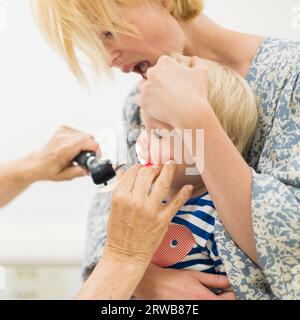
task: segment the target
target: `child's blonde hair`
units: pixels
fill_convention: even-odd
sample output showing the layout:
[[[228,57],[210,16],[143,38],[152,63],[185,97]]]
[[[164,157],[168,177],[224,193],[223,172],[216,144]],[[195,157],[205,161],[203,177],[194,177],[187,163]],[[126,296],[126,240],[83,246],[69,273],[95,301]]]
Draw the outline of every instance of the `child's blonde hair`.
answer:
[[[205,60],[208,68],[209,90],[208,100],[214,111],[222,127],[236,147],[239,152],[246,157],[248,152],[256,130],[258,121],[258,100],[246,80],[228,67],[209,60]],[[174,53],[172,57],[180,63],[190,66],[191,59]]]
[[[85,79],[76,52],[76,48],[84,52],[92,63],[96,71],[104,70],[108,71],[108,61],[106,52],[99,36],[99,27],[111,32],[120,33],[134,36],[138,35],[134,27],[123,19],[120,12],[120,6],[125,5],[129,6],[135,3],[143,3],[148,4],[153,0],[32,0],[33,2],[35,15],[44,34],[50,42],[64,57],[74,74],[81,79]],[[199,15],[203,8],[202,0],[170,0],[170,12],[177,20],[186,20],[191,19]]]

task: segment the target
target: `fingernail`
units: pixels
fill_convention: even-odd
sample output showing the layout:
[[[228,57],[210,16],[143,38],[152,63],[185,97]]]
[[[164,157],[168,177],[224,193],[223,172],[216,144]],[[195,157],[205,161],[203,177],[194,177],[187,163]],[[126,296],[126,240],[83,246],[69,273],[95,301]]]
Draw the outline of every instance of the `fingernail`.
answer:
[[[187,188],[187,190],[191,192],[192,190],[193,192],[193,185],[188,185]]]

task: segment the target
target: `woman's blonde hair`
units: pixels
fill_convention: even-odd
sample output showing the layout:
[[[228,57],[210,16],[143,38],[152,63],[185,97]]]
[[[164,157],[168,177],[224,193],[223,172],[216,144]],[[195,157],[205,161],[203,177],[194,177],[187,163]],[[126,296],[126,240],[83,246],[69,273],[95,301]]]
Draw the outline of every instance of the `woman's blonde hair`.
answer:
[[[246,80],[228,67],[209,60],[205,60],[208,68],[209,90],[208,100],[214,111],[221,125],[228,136],[241,154],[246,157],[252,142],[257,127],[258,119],[258,104],[259,102]],[[178,62],[190,67],[191,59],[178,54],[173,54],[173,58]]]
[[[48,40],[64,57],[72,71],[79,79],[84,79],[84,75],[77,54],[76,49],[80,50],[87,56],[97,72],[109,69],[108,62],[108,58],[99,35],[99,27],[111,32],[120,33],[134,36],[138,35],[134,27],[123,19],[120,10],[120,6],[129,5],[141,2],[148,4],[154,0],[32,0],[35,16],[44,34]],[[170,0],[169,11],[177,20],[186,20],[191,19],[199,15],[203,8],[202,0]]]

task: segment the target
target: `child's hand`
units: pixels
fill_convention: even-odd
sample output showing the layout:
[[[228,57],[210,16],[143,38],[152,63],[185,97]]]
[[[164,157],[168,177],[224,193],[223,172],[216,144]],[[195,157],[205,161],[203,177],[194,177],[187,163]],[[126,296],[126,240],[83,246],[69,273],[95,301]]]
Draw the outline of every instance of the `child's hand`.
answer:
[[[225,292],[218,295],[212,292],[209,288],[216,289],[223,289],[225,290],[230,288],[230,284],[226,276],[214,275],[195,271],[168,269],[161,268],[155,265],[151,264],[148,268],[142,280],[134,293],[137,298],[145,300],[237,300],[233,292]]]

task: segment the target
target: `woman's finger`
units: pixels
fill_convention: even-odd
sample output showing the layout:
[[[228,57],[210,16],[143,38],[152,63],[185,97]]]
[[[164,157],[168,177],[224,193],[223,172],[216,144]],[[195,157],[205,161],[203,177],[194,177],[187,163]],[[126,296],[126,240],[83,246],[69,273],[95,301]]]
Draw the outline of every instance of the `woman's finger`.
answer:
[[[140,170],[138,174],[132,191],[135,196],[144,198],[148,196],[149,194],[154,181],[160,173],[160,168],[158,167],[145,167]]]
[[[224,300],[221,297],[210,290],[205,288],[201,287],[201,291],[199,295],[200,296],[197,300],[211,301],[212,299],[212,301],[217,300]]]
[[[121,169],[120,169],[116,171],[117,180],[119,181],[123,177],[126,172],[125,170]]]
[[[170,203],[168,203],[165,210],[167,217],[167,218],[170,222],[174,216],[191,197],[193,189],[193,186],[184,186],[177,194]]]
[[[207,66],[204,60],[196,56],[193,56],[191,59],[191,67],[194,68],[200,68],[207,69]]]
[[[137,164],[132,167],[121,177],[117,186],[115,189],[115,193],[129,193],[131,192],[135,182],[137,176],[139,171],[142,167],[140,164]]]
[[[207,287],[213,288],[226,289],[231,287],[230,283],[227,277],[222,275],[217,275],[200,272],[195,273],[195,274],[201,283]]]
[[[231,292],[225,292],[218,295],[222,300],[237,300],[237,299],[233,291],[229,291]]]
[[[173,53],[171,56],[174,58],[176,62],[187,67],[191,67],[191,61],[192,61],[191,57],[185,56],[181,54],[177,53]]]
[[[153,187],[150,197],[156,200],[158,200],[162,201],[167,195],[169,191],[177,166],[174,162],[170,161],[171,162],[166,163],[163,168]]]

